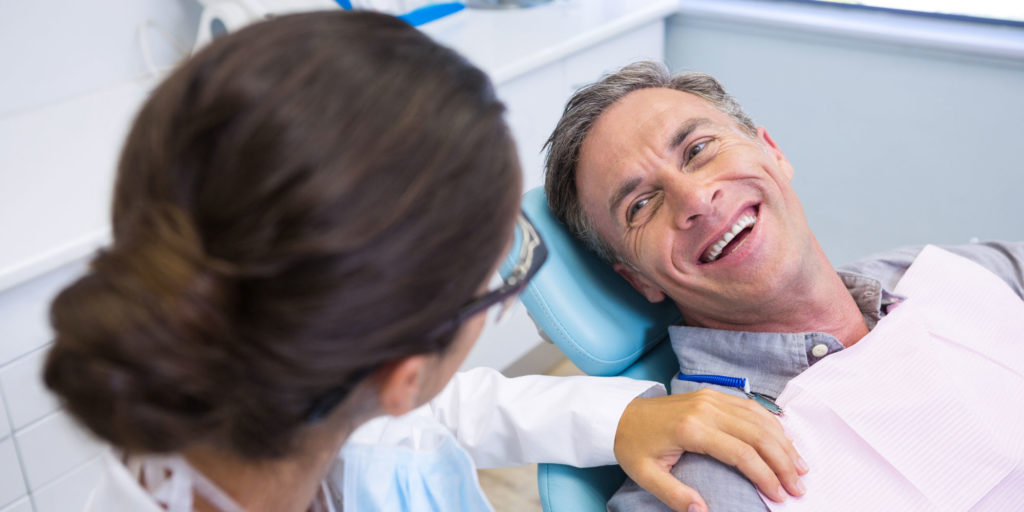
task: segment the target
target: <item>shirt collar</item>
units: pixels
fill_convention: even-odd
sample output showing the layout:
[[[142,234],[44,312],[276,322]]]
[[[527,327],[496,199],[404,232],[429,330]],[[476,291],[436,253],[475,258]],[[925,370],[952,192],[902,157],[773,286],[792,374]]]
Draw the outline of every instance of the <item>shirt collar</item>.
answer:
[[[842,350],[843,346],[834,336],[820,332],[792,333],[773,333],[721,330],[679,325],[669,327],[670,339],[682,369],[689,374],[710,374],[748,378],[752,391],[775,397],[779,395],[787,382],[822,357],[812,355],[814,346],[825,345],[829,354]],[[885,314],[889,305],[899,301],[899,297],[883,289],[879,280],[859,274],[839,270],[838,274],[856,302],[870,330]]]

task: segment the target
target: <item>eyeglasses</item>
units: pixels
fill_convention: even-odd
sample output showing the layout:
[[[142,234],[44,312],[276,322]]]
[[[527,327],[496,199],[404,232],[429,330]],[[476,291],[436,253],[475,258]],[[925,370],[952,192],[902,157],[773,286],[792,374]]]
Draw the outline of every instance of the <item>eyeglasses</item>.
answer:
[[[459,325],[471,317],[493,306],[500,304],[496,320],[503,319],[531,279],[535,276],[547,258],[547,248],[539,234],[526,215],[520,211],[517,220],[517,226],[521,235],[521,241],[518,261],[512,269],[499,288],[492,290],[462,306],[457,312],[449,327]]]

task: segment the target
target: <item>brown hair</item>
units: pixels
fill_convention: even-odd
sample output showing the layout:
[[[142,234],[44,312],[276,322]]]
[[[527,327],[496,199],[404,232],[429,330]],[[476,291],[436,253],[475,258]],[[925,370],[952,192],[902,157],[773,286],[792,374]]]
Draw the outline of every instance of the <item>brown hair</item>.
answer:
[[[693,94],[706,100],[724,113],[732,117],[743,131],[752,136],[756,135],[756,127],[739,105],[712,76],[697,72],[687,72],[671,75],[662,63],[640,61],[629,65],[576,92],[569,100],[559,121],[545,145],[548,150],[545,165],[545,190],[549,205],[555,215],[572,233],[606,261],[615,262],[620,260],[613,248],[599,236],[582,209],[576,185],[576,171],[583,142],[597,118],[611,105],[631,92],[646,88],[669,88]]]
[[[521,184],[515,148],[488,78],[460,56],[393,17],[367,12],[336,12],[283,16],[217,39],[158,86],[137,116],[120,158],[113,210],[113,244],[93,259],[91,271],[56,297],[50,315],[57,339],[45,367],[45,381],[77,419],[103,439],[132,452],[177,452],[195,442],[214,442],[250,459],[287,455],[317,398],[346,387],[373,368],[409,355],[442,352],[455,337],[452,331],[437,333],[435,327],[451,318],[487,278],[510,236]]]

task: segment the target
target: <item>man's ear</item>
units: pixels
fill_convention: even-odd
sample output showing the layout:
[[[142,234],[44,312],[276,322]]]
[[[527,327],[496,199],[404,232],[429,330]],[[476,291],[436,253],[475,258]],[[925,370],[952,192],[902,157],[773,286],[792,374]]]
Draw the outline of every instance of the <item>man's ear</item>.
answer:
[[[613,269],[628,282],[651,303],[657,303],[665,300],[666,296],[664,292],[656,285],[635,269],[623,263],[620,262],[613,265]]]
[[[402,415],[417,407],[422,383],[428,367],[427,355],[416,355],[407,357],[382,369],[383,374],[380,389],[379,400],[380,406],[385,414],[396,416]]]
[[[757,129],[757,138],[761,141],[772,156],[778,163],[786,182],[791,182],[794,174],[794,170],[781,150],[772,138],[765,127],[759,126]]]

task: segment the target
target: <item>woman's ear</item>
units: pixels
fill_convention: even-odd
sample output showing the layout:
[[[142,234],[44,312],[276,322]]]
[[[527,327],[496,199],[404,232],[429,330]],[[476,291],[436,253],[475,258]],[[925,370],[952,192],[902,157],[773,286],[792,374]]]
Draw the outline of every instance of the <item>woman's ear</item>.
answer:
[[[419,400],[422,385],[429,363],[427,355],[417,355],[407,357],[380,370],[383,372],[379,398],[380,407],[385,414],[396,416],[404,414],[419,406]]]

